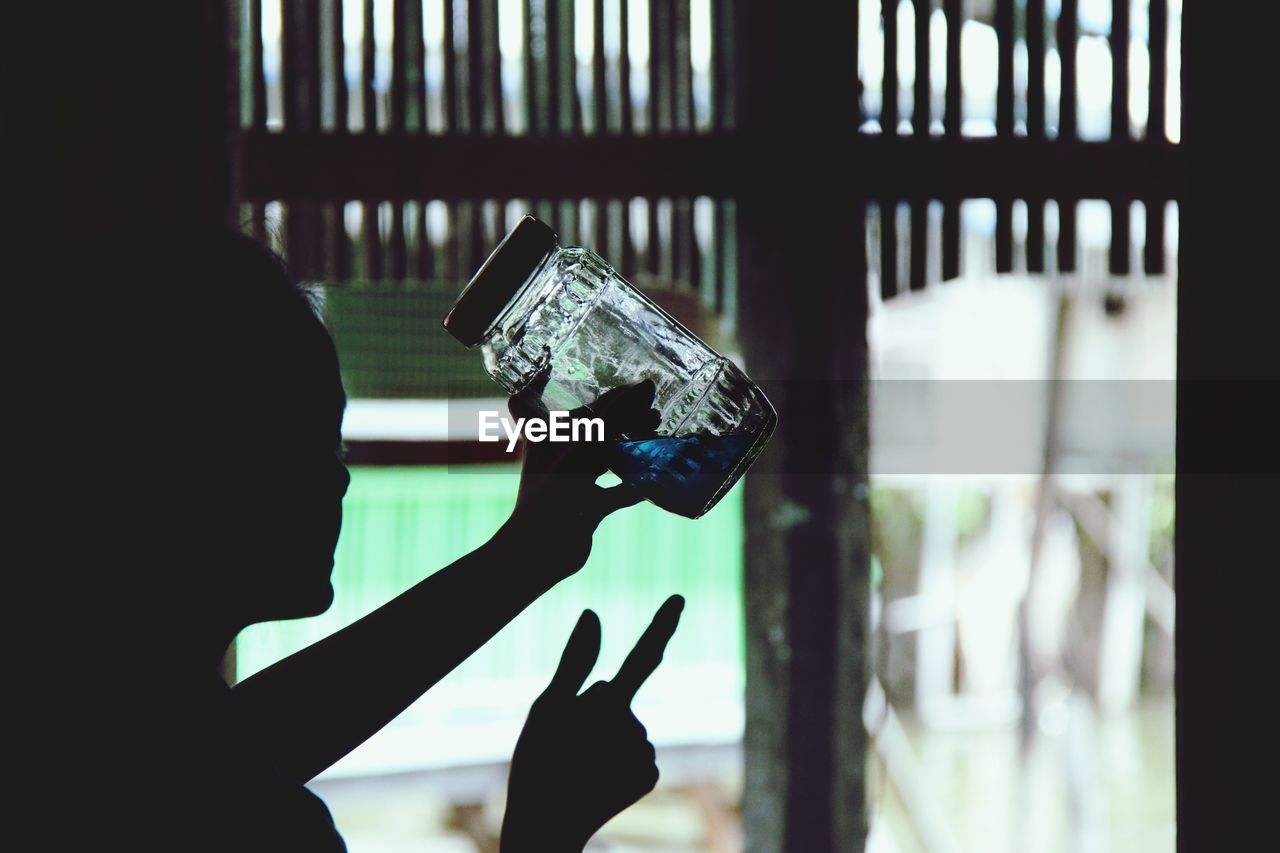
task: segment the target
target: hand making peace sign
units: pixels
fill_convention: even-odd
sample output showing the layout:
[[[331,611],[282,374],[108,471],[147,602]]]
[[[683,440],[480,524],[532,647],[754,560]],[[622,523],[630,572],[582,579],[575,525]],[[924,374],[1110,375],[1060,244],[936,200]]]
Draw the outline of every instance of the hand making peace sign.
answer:
[[[551,683],[534,703],[514,752],[502,838],[502,853],[579,851],[603,824],[653,789],[658,779],[654,748],[647,738],[646,730],[629,708],[634,695],[662,661],[664,651],[676,629],[685,600],[674,594],[663,604],[612,680],[597,682],[580,695],[579,691],[597,661],[601,640],[600,620],[590,609],[583,612],[570,637]]]

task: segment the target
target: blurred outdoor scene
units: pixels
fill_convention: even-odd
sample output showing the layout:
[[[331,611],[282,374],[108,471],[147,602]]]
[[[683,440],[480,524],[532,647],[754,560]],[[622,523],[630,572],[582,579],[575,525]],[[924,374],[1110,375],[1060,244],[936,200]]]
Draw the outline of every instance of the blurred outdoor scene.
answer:
[[[1006,225],[994,200],[970,199],[958,203],[958,270],[945,274],[943,204],[865,203],[866,275],[871,360],[872,682],[865,704],[873,851],[1168,851],[1174,849],[1173,446],[1178,211],[1176,203],[1013,202]],[[440,329],[440,321],[484,256],[526,211],[554,225],[564,245],[588,245],[719,351],[738,356],[735,201],[695,195],[663,198],[245,202],[244,220],[322,289],[350,400],[343,433],[357,454],[334,575],[335,605],[321,618],[253,626],[235,644],[234,671],[241,679],[368,612],[483,542],[506,519],[516,492],[518,465],[494,457],[463,466],[419,451],[469,440],[451,430],[448,408],[464,399],[505,405],[478,360]],[[659,788],[602,830],[590,849],[621,851],[742,851],[745,512],[741,484],[706,517],[692,522],[645,504],[605,521],[586,567],[545,596],[393,723],[313,782],[353,853],[497,850],[508,759],[530,703],[545,686],[579,612],[590,606],[604,624],[598,678],[610,677],[663,598],[677,591],[688,600],[679,631],[633,707],[658,749]],[[722,126],[715,85],[722,2],[501,0],[495,3],[328,0],[318,30],[324,45],[317,130],[448,132],[481,126],[517,136],[557,125],[556,107],[525,108],[546,81],[546,57],[566,56],[574,74],[559,77],[567,125],[577,132],[709,133]],[[1128,128],[1115,126],[1111,0],[1012,2],[1013,134],[1059,135],[1064,88],[1071,90],[1071,133],[1081,140],[1153,137],[1178,142],[1180,3],[1131,2],[1125,15]],[[858,2],[862,134],[883,135],[885,56],[893,61],[895,134],[944,133],[943,122],[913,123],[916,93],[928,92],[934,117],[943,115],[949,22],[942,4]],[[245,101],[245,125],[273,133],[289,126],[283,82],[288,15],[279,2],[243,3],[245,88],[261,75],[262,97]],[[964,138],[997,135],[998,48],[995,0],[958,3]],[[951,418],[1003,412],[1018,446],[986,466]],[[422,93],[408,112],[396,107],[396,34],[412,30],[422,47],[400,89]],[[493,68],[496,97],[452,104],[453,65],[478,73]],[[1060,16],[1072,17],[1073,83],[1064,87]],[[1151,91],[1152,38],[1160,39],[1164,87]],[[928,36],[928,86],[916,84],[919,34]],[[1042,27],[1039,48],[1028,49],[1028,9]],[[466,35],[482,19],[492,39],[481,46]],[[1030,107],[1029,80],[1044,85],[1039,109]],[[1008,263],[999,259],[1002,230],[1009,229]],[[1158,29],[1147,25],[1151,8],[1168,18]]]

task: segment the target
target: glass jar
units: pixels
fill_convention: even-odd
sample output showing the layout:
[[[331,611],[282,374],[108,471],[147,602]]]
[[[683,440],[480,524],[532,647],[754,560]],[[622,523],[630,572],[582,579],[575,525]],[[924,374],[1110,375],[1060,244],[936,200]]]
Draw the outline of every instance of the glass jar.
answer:
[[[745,472],[773,432],[777,414],[763,393],[731,360],[717,353],[612,269],[601,257],[584,248],[558,246],[558,236],[546,225],[527,215],[517,224],[478,271],[444,321],[445,328],[467,347],[479,346],[486,370],[509,394],[518,393],[549,364],[549,377],[543,396],[549,410],[570,410],[591,403],[607,390],[649,379],[655,384],[654,406],[662,418],[652,434],[621,437],[612,443],[607,454],[610,469],[650,501],[674,513],[695,519],[710,510]]]

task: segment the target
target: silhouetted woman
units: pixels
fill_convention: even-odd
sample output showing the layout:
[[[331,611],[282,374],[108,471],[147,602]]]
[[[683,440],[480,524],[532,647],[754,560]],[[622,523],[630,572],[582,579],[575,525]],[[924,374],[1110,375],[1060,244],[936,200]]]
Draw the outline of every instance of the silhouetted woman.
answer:
[[[52,601],[49,636],[38,638],[49,659],[30,691],[42,720],[35,737],[52,740],[37,797],[63,817],[47,837],[91,839],[111,848],[341,850],[343,844],[323,803],[303,786],[390,721],[543,593],[585,564],[595,528],[605,516],[638,500],[629,490],[595,485],[604,468],[592,446],[540,444],[528,448],[513,513],[488,542],[345,629],[229,688],[219,674],[220,661],[237,633],[254,622],[319,615],[334,599],[330,578],[349,476],[339,451],[345,398],[333,344],[308,293],[292,284],[278,258],[245,237],[213,232],[122,237],[92,244],[50,264],[65,273],[42,283],[43,349],[54,397],[40,413],[45,450],[67,464],[49,469],[34,500],[48,507],[38,532],[50,555],[37,599]],[[504,851],[578,851],[601,824],[651,789],[657,778],[653,749],[629,708],[630,697],[659,662],[683,603],[675,596],[664,605],[616,678],[577,694],[599,651],[599,621],[588,610],[575,628],[552,683],[536,703],[516,748],[503,833]],[[613,432],[653,425],[651,385],[607,393],[595,406]],[[535,389],[511,401],[519,414],[544,413]]]

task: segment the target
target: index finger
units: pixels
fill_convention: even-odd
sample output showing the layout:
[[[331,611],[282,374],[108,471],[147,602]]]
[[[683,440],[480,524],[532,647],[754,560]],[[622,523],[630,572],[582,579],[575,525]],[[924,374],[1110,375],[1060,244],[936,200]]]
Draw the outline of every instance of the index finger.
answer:
[[[676,630],[685,603],[682,596],[673,595],[660,607],[650,624],[626,658],[611,683],[616,695],[629,705],[641,686],[661,663],[666,646]]]

